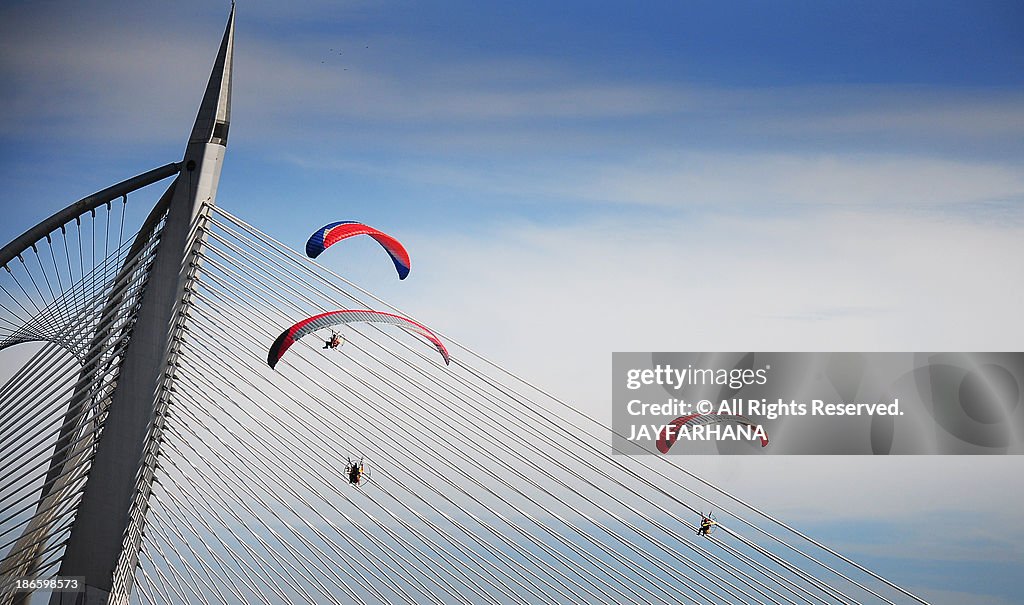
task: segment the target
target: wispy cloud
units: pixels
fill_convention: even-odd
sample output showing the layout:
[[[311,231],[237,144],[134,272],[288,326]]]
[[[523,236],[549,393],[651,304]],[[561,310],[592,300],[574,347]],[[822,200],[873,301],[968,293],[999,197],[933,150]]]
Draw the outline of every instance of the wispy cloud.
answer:
[[[596,72],[553,58],[519,55],[471,57],[435,52],[431,42],[380,33],[309,33],[292,39],[258,31],[238,39],[236,102],[239,117],[250,120],[250,132],[315,143],[318,148],[332,138],[344,140],[398,128],[383,138],[398,150],[435,152],[451,141],[476,150],[506,150],[509,140],[537,152],[574,141],[577,152],[660,153],[712,143],[716,147],[802,147],[808,143],[865,146],[864,137],[883,137],[893,146],[941,142],[944,149],[958,139],[1007,141],[1024,131],[1024,113],[1019,92],[993,88],[964,91],[927,88],[878,89],[860,85],[719,88],[670,79],[628,78],[622,74]],[[212,22],[197,33],[185,19],[172,15],[139,15],[134,28],[126,29],[103,15],[84,14],[85,24],[67,19],[47,19],[10,10],[0,71],[10,85],[0,99],[4,109],[0,132],[20,136],[56,133],[131,141],[171,136],[176,115],[187,121],[195,101],[189,91],[202,88],[219,22]],[[358,3],[337,9],[357,13],[364,10]]]
[[[0,99],[3,109],[0,119],[0,134],[9,137],[30,137],[84,139],[105,143],[116,141],[148,141],[179,134],[181,121],[188,122],[198,98],[194,98],[203,87],[215,49],[208,41],[217,39],[216,29],[211,29],[201,45],[196,43],[197,32],[189,32],[173,22],[164,30],[154,23],[147,23],[136,29],[124,29],[115,21],[104,20],[97,15],[83,15],[83,23],[73,23],[60,19],[46,19],[34,14],[8,22],[4,29],[4,52],[0,54],[0,73],[7,85]]]
[[[878,208],[902,211],[907,209],[952,207],[973,204],[981,212],[991,203],[990,211],[1011,212],[1024,206],[1024,172],[1013,164],[897,155],[685,152],[656,154],[629,159],[564,157],[556,163],[546,156],[539,159],[510,158],[501,163],[454,159],[441,160],[397,159],[385,165],[357,160],[291,156],[290,160],[307,168],[351,172],[473,191],[479,194],[509,195],[524,200],[539,198],[691,209],[722,212],[745,210],[785,212],[790,207]]]
[[[689,204],[754,206],[768,204],[836,205],[842,207],[932,205],[1024,198],[1024,174],[1016,166],[906,156],[789,154],[716,154],[690,153],[643,160],[603,170],[577,189],[580,197],[668,205]]]
[[[1014,93],[995,92],[991,98],[944,99],[945,93],[940,93],[940,99],[925,100],[932,94],[928,91],[920,91],[918,97],[907,95],[902,104],[897,106],[857,108],[838,111],[826,103],[831,109],[819,115],[777,118],[765,124],[764,129],[787,133],[832,134],[909,135],[935,137],[960,137],[971,140],[995,137],[1000,139],[1024,135],[1024,97]]]

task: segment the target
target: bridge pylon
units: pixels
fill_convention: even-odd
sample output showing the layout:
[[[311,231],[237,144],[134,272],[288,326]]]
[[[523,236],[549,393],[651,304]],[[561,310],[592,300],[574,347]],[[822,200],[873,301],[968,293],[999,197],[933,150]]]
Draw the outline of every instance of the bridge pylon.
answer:
[[[59,566],[59,577],[84,577],[83,592],[53,592],[50,605],[127,603],[132,589],[171,382],[178,338],[189,302],[189,287],[205,238],[204,223],[215,200],[228,137],[230,118],[234,17],[232,6],[213,69],[181,161],[149,172],[90,196],[51,217],[0,251],[4,268],[39,240],[66,225],[98,207],[156,181],[177,174],[140,229],[119,270],[101,290],[107,299],[98,303],[94,329],[75,343],[58,342],[82,363],[65,415],[35,513],[0,565],[2,576],[35,577],[60,515],[67,515],[66,500],[83,479],[77,469],[88,468]],[[36,339],[54,341],[54,319],[43,312],[0,346]],[[25,603],[29,593],[0,593],[0,603]],[[120,338],[123,348],[114,356],[103,349]]]

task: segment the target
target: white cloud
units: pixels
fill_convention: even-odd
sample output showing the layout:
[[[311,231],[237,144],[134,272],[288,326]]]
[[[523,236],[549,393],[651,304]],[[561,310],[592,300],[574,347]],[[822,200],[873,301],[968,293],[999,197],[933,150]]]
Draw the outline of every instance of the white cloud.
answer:
[[[718,216],[608,219],[561,227],[518,224],[473,237],[415,234],[418,269],[432,277],[414,283],[415,314],[599,420],[609,421],[611,351],[805,350],[809,351],[1016,350],[1024,335],[1016,316],[1024,295],[1024,284],[1011,276],[1024,274],[1024,227],[873,211],[825,210],[786,217]],[[1024,478],[1018,457],[675,457],[676,462],[803,529],[854,523],[879,523],[906,539],[885,547],[848,541],[832,545],[856,557],[880,555],[920,559],[923,548],[935,559],[1013,562],[1024,527],[1018,504],[1024,497]],[[965,519],[978,517],[986,522],[962,529]]]
[[[607,376],[611,351],[846,350],[860,351],[949,350],[1016,350],[1024,335],[1015,317],[1024,295],[1024,284],[1012,276],[1024,274],[1024,226],[979,224],[961,220],[881,212],[821,211],[784,217],[726,215],[689,217],[666,214],[649,218],[598,219],[564,227],[520,224],[470,237],[431,233],[410,234],[422,278],[411,284],[418,302],[416,313],[471,343],[483,341],[497,358],[571,399],[595,402],[594,411],[603,415],[608,385],[584,377]]]

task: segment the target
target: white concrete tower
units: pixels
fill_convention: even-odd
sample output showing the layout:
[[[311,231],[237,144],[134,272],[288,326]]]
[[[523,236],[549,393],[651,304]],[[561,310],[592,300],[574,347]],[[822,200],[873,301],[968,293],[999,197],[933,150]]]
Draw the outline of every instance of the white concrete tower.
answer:
[[[126,602],[131,590],[152,479],[152,472],[164,416],[167,383],[173,372],[176,332],[182,307],[187,304],[190,267],[205,235],[196,228],[215,199],[229,131],[234,17],[233,5],[219,50],[177,177],[165,194],[170,200],[159,244],[119,373],[109,410],[59,572],[61,576],[85,576],[85,593],[54,593],[50,603],[85,605]]]

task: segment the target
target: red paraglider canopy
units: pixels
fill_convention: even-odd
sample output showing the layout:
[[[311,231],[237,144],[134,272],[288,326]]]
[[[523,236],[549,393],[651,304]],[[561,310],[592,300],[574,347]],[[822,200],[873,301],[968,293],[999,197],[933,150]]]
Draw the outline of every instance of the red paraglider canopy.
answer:
[[[407,318],[388,313],[370,310],[339,310],[316,315],[303,320],[282,332],[269,349],[267,362],[273,369],[286,351],[296,342],[304,336],[317,330],[342,324],[357,322],[382,323],[395,325],[426,338],[441,354],[446,364],[451,363],[448,351],[438,337],[426,327]]]

